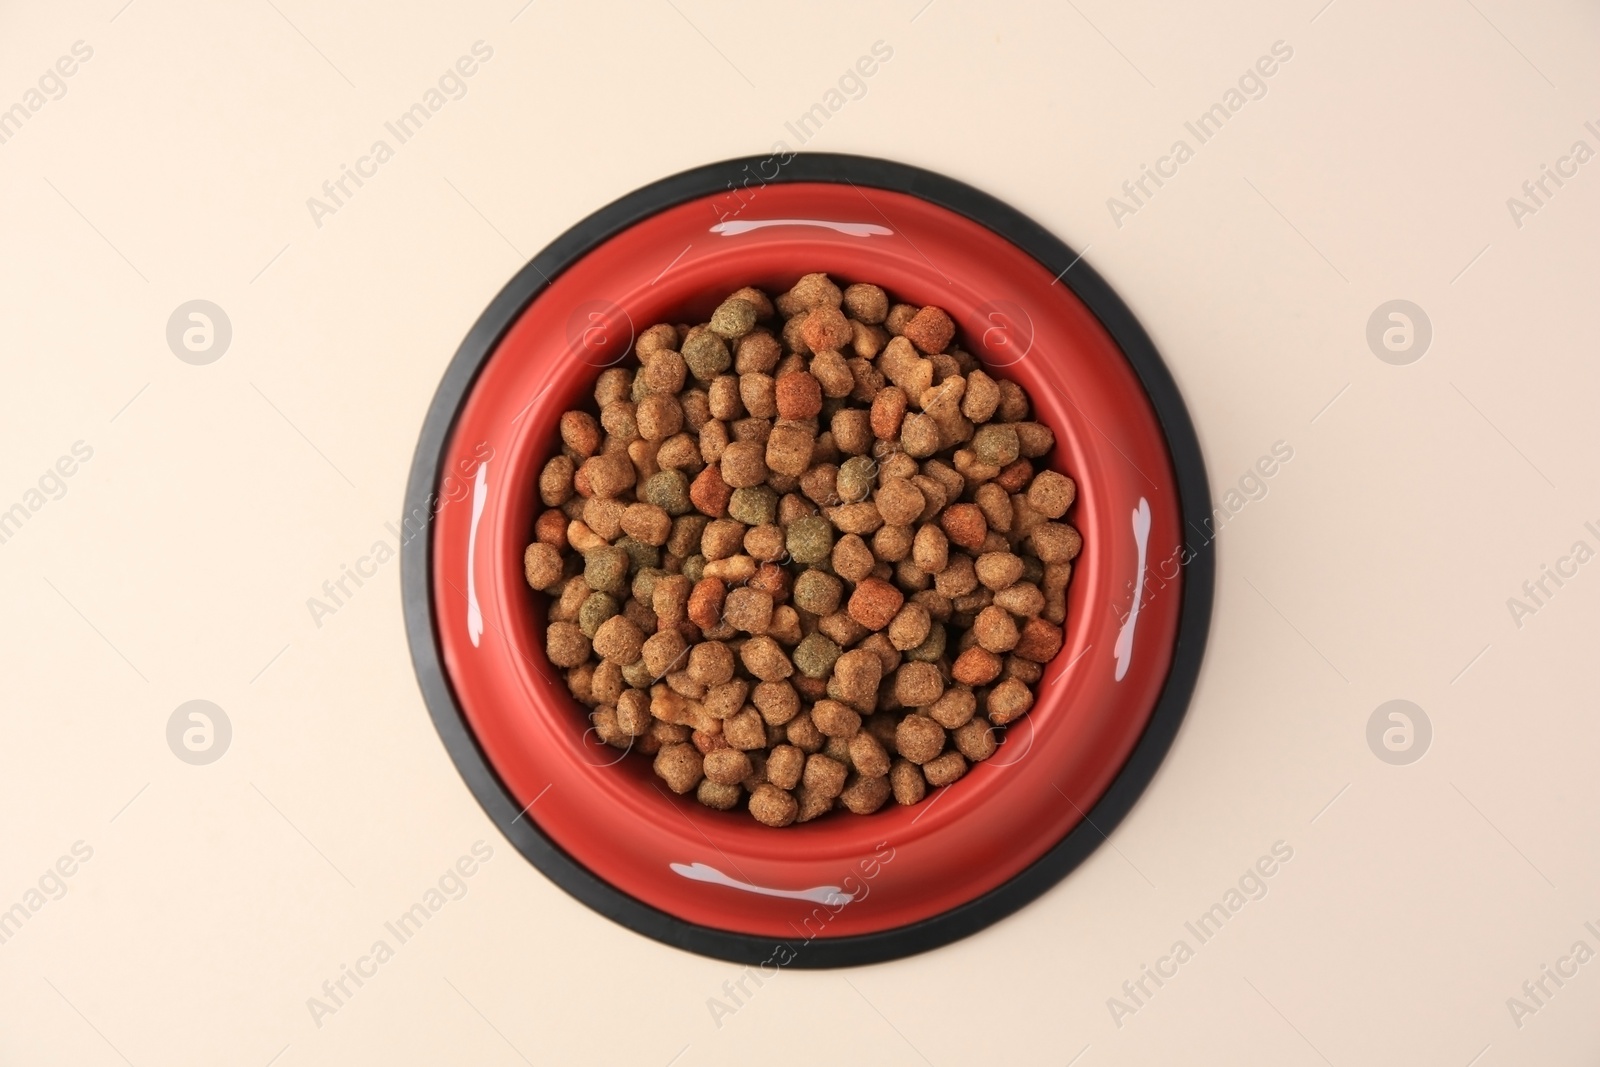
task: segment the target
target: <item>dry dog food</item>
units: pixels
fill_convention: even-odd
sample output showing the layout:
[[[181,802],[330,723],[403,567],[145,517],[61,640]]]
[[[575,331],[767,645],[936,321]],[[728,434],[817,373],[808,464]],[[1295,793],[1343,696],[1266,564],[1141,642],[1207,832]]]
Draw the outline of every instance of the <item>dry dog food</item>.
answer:
[[[1044,666],[1062,647],[1067,587],[1082,538],[1064,519],[1077,494],[1073,479],[1043,466],[1054,433],[1031,418],[1029,400],[1019,385],[990,375],[958,345],[951,316],[939,308],[893,304],[882,288],[809,274],[775,300],[754,287],[735,291],[700,326],[656,324],[636,339],[637,367],[606,369],[594,387],[595,412],[569,411],[559,420],[560,448],[539,475],[540,514],[524,558],[527,582],[550,597],[546,649],[603,742],[647,756],[667,788],[720,810],[743,806],[762,824],[777,827],[808,821],[839,807],[860,814],[918,802],[996,751],[995,730],[1028,712]]]

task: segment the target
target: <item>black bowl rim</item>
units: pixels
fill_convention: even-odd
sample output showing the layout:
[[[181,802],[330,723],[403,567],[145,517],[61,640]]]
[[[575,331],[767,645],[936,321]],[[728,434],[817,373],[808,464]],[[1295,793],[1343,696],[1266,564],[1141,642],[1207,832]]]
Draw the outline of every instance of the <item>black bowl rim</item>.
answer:
[[[1208,634],[1216,564],[1206,537],[1186,554],[1179,627],[1167,679],[1147,725],[1122,769],[1085,817],[1044,855],[1004,884],[941,914],[889,930],[838,938],[788,939],[743,934],[686,922],[627,895],[590,872],[538,831],[492,768],[463,717],[441,661],[432,597],[431,527],[426,537],[411,537],[401,548],[402,605],[410,650],[424,700],[445,748],[477,801],[506,838],[534,866],[573,897],[626,928],[682,950],[743,964],[817,969],[878,963],[923,952],[969,936],[1030,904],[1084,861],[1124,818],[1153,778],[1181,725],[1196,682]],[[1186,530],[1204,530],[1210,513],[1208,481],[1196,433],[1175,383],[1148,335],[1123,301],[1078,253],[1022,213],[972,186],[918,167],[876,158],[830,153],[786,153],[738,158],[694,168],[649,184],[594,212],[551,242],[504,286],[468,332],[448,366],[424,419],[406,489],[404,515],[430,515],[454,421],[482,366],[523,310],[551,280],[601,242],[653,214],[689,200],[744,187],[754,174],[757,184],[804,182],[846,183],[910,194],[965,216],[1014,243],[1059,277],[1104,325],[1137,374],[1166,434]]]

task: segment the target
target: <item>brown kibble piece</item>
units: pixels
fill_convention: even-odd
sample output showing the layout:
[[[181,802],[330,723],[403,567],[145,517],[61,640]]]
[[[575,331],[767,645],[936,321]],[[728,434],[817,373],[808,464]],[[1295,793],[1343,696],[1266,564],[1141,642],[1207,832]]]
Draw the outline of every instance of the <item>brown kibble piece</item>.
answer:
[[[919,351],[928,354],[943,352],[954,337],[954,324],[947,313],[938,307],[928,306],[919,310],[901,329],[901,334],[913,343]]]
[[[806,753],[793,744],[780,744],[771,749],[767,757],[766,772],[768,781],[782,789],[793,789],[800,781],[806,761]]]
[[[800,698],[792,686],[783,680],[761,681],[754,688],[750,698],[768,725],[781,726],[792,720],[801,710]]]
[[[845,765],[823,754],[819,753],[807,757],[801,781],[807,789],[830,799],[838,796],[843,790],[848,771]]]
[[[734,489],[757,486],[766,480],[768,471],[765,459],[766,447],[760,441],[733,441],[724,448],[721,455],[721,475],[724,482]]]
[[[980,583],[992,590],[998,591],[1012,586],[1022,578],[1024,571],[1024,564],[1021,558],[1010,552],[992,552],[980,555],[976,562],[975,568],[977,577]]]
[[[994,603],[1015,615],[1026,618],[1037,616],[1044,609],[1045,601],[1043,594],[1035,584],[1024,582],[1020,582],[996,592],[994,596]]]
[[[587,459],[599,450],[602,440],[600,427],[595,417],[583,411],[568,411],[563,414],[559,422],[559,432],[564,445],[582,458]]]
[[[888,314],[889,302],[885,291],[876,285],[857,283],[849,286],[843,291],[843,304],[850,316],[866,324],[881,324]]]
[[[937,667],[931,663],[913,661],[901,665],[895,672],[894,695],[903,707],[921,708],[932,704],[940,698],[944,689],[944,682]]]
[[[980,719],[972,719],[953,732],[953,739],[960,753],[972,762],[979,762],[992,756],[999,745],[990,724]]]
[[[586,662],[590,656],[591,642],[576,623],[567,621],[552,622],[547,628],[546,647],[548,657],[553,665],[563,668],[576,667]]]
[[[840,577],[853,582],[858,582],[867,577],[876,561],[871,551],[859,535],[847,534],[836,541],[832,551],[831,562],[834,572]],[[559,577],[559,559],[557,559],[558,567],[555,577]]]
[[[885,804],[891,795],[891,787],[887,776],[868,777],[859,775],[852,783],[845,787],[839,798],[842,805],[853,814],[866,815],[874,813]]]
[[[601,623],[594,636],[593,643],[594,652],[607,660],[622,665],[633,663],[640,658],[644,638],[638,626],[625,615],[615,615]]]
[[[810,465],[816,442],[815,435],[803,426],[781,422],[772,429],[767,441],[764,459],[767,470],[796,477],[805,473]]]
[[[652,394],[639,401],[635,417],[640,437],[648,441],[662,441],[680,431],[683,425],[682,410],[676,398],[670,395]]]
[[[1000,380],[996,383],[1000,393],[1000,401],[996,416],[998,422],[1017,423],[1028,417],[1030,407],[1026,392],[1014,382],[1007,380]]]
[[[914,764],[924,764],[938,756],[943,749],[946,737],[944,728],[928,717],[918,714],[912,714],[901,720],[896,729],[896,746],[899,753]]]
[[[1012,650],[1018,643],[1019,631],[1010,614],[1002,608],[991,604],[980,611],[973,623],[972,630],[980,647],[992,653],[1000,653]]]
[[[702,685],[711,686],[726,682],[732,678],[734,667],[734,653],[723,641],[703,641],[690,649],[687,672],[694,681]]]
[[[651,678],[659,678],[686,665],[688,646],[686,640],[677,629],[667,629],[654,634],[643,642],[640,655]]]
[[[536,542],[527,546],[524,557],[525,578],[531,587],[541,590],[548,590],[563,577],[563,565],[561,555],[556,547],[542,543]]]
[[[1055,444],[1054,432],[1046,425],[1034,422],[1018,422],[1013,426],[1018,437],[1020,456],[1034,458],[1045,455]]]
[[[836,284],[823,272],[803,275],[790,291],[777,300],[777,309],[784,314],[793,314],[795,310],[807,310],[821,306],[838,308],[842,299],[842,293]]]
[[[850,395],[856,384],[854,375],[842,353],[834,350],[824,350],[816,353],[811,361],[809,371],[818,381],[826,398],[841,399]]]
[[[792,795],[770,782],[760,785],[752,792],[748,807],[752,816],[765,825],[773,827],[784,827],[795,821],[800,806]]]
[[[703,772],[707,780],[724,785],[738,785],[751,773],[752,764],[745,752],[730,747],[715,750],[705,756],[703,762]]]
[[[636,471],[628,456],[620,451],[595,456],[585,460],[579,471],[579,476],[585,479],[589,487],[588,495],[604,498],[615,498],[635,485]]]
[[[632,737],[638,737],[647,732],[653,720],[649,712],[649,697],[643,690],[628,688],[618,694],[616,706],[616,717],[619,728],[624,733]]]
[[[866,730],[860,730],[848,740],[848,748],[851,764],[862,775],[868,777],[880,777],[888,774],[890,766],[890,758],[882,742],[875,736]]]
[[[976,370],[967,375],[966,386],[961,405],[963,415],[974,423],[987,422],[995,413],[998,408],[1001,397],[999,387],[992,378],[981,370]]]
[[[923,458],[932,455],[939,450],[941,443],[940,427],[932,416],[922,413],[914,413],[906,416],[901,425],[900,443],[907,455],[917,458]]]
[[[876,702],[877,692],[884,673],[881,659],[870,650],[852,649],[843,653],[834,664],[833,674],[827,685],[827,693],[832,699],[846,703],[859,712],[871,712]]]
[[[860,728],[861,716],[849,706],[837,700],[819,700],[811,710],[812,721],[818,730],[825,736],[847,738],[854,736]]]
[[[1027,685],[1014,677],[1000,682],[990,690],[985,703],[985,711],[991,723],[998,726],[1007,724],[1018,718],[1030,709],[1034,699],[1033,694]]]
[[[774,606],[772,596],[748,587],[740,587],[729,592],[725,601],[724,618],[727,623],[737,629],[752,634],[763,634],[771,619]]]
[[[623,510],[620,522],[621,530],[640,542],[656,546],[664,545],[671,531],[671,518],[664,509],[649,503],[632,503]]]
[[[958,730],[974,717],[977,705],[975,694],[963,684],[948,689],[924,712],[947,730]]]
[[[1034,549],[1040,561],[1046,564],[1072,561],[1078,554],[1082,545],[1082,537],[1073,526],[1048,521],[1034,528],[1031,535]]]
[[[803,823],[827,814],[833,808],[835,799],[808,787],[803,782],[793,793],[798,806],[796,822]]]
[[[1050,519],[1060,519],[1076,499],[1076,485],[1071,479],[1053,470],[1044,470],[1035,475],[1027,493],[1029,504],[1036,510]]]
[[[925,573],[936,574],[944,570],[948,562],[948,539],[941,528],[928,522],[919,528],[913,542],[912,557],[917,566]]]
[[[655,773],[664,780],[672,791],[682,795],[697,786],[703,775],[703,759],[693,745],[685,743],[663,745],[656,755],[654,762]]]
[[[884,326],[889,333],[894,336],[900,336],[905,326],[917,313],[920,309],[915,306],[901,303],[899,304],[892,304],[885,318]]]
[[[752,708],[747,708],[723,721],[723,736],[729,745],[737,749],[746,751],[764,748],[766,744],[766,727],[760,715]]]
[[[679,343],[678,331],[670,324],[661,323],[651,326],[641,333],[635,345],[636,353],[644,360],[649,360],[659,353],[676,350]]]
[[[963,776],[967,770],[967,761],[959,751],[951,751],[925,763],[922,770],[930,785],[940,787],[951,784]]]
[[[535,539],[539,542],[549,545],[559,550],[564,550],[570,546],[565,531],[570,520],[560,509],[551,509],[541,513],[535,523]]]
[[[575,471],[573,461],[565,455],[557,455],[548,460],[542,470],[539,481],[540,499],[545,506],[552,507],[561,505],[571,497],[575,489]]]
[[[917,487],[906,479],[896,478],[881,482],[875,499],[880,515],[885,523],[892,525],[908,525],[921,515],[925,502],[923,495]]]
[[[745,641],[740,650],[740,659],[746,669],[755,677],[763,681],[779,681],[791,677],[794,672],[793,664],[775,639],[769,635],[760,635]]]
[[[697,787],[696,796],[700,803],[713,809],[725,811],[730,810],[736,806],[743,795],[743,790],[736,784],[722,784],[714,782],[708,778],[702,780]]]
[[[903,606],[888,626],[887,635],[893,647],[901,651],[907,651],[920,645],[927,637],[931,627],[931,617],[925,606],[917,603],[908,603]]]
[[[759,373],[770,374],[782,357],[782,349],[777,339],[765,329],[758,328],[740,339],[737,346],[734,369],[741,374]]]
[[[894,797],[899,804],[908,806],[919,803],[925,796],[927,789],[926,780],[919,766],[905,759],[898,759],[892,766],[889,777]]]
[[[801,328],[802,336],[811,350],[818,353],[842,348],[852,340],[853,332],[845,315],[837,306],[822,305],[810,309]]]

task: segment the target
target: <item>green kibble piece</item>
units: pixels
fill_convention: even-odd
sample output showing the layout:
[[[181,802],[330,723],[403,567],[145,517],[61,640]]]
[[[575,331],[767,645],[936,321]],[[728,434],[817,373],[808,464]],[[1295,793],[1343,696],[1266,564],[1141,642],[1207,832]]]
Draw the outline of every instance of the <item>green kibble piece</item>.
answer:
[[[707,561],[703,555],[697,553],[685,558],[682,565],[682,574],[692,582],[698,583],[704,576],[704,569]]]
[[[689,479],[681,470],[670,469],[657,472],[646,481],[640,496],[646,502],[660,507],[673,516],[683,515],[693,509],[689,494]]]
[[[656,547],[635,539],[630,536],[625,536],[616,541],[616,547],[623,549],[629,557],[632,568],[658,568],[660,563],[660,550]]]
[[[944,655],[947,636],[945,627],[942,623],[935,621],[931,625],[927,636],[921,644],[904,653],[907,659],[920,662],[936,662]]]
[[[990,423],[978,429],[973,438],[972,447],[979,460],[986,464],[1003,467],[1016,461],[1020,453],[1020,441],[1016,430],[1011,425]]]
[[[801,517],[790,524],[787,530],[786,547],[791,557],[797,562],[809,565],[821,564],[829,560],[832,551],[834,527],[825,517],[813,515]]]
[[[584,579],[591,589],[620,596],[628,589],[628,574],[630,559],[625,550],[612,546],[595,549],[585,554]]]
[[[753,487],[740,488],[733,491],[728,508],[729,516],[747,526],[758,526],[775,522],[778,500],[777,492],[769,486],[762,485]]]
[[[840,466],[836,480],[836,493],[841,503],[856,503],[868,499],[875,484],[878,466],[875,460],[866,456],[856,456],[847,460]]]
[[[797,669],[806,676],[815,679],[825,678],[831,674],[835,663],[841,654],[841,650],[837,644],[819,632],[814,632],[802,640],[796,647],[791,657]]]
[[[657,680],[642,658],[633,663],[623,667],[621,672],[624,680],[629,686],[638,689],[647,689]]]
[[[685,339],[682,348],[682,355],[691,374],[700,381],[709,382],[730,368],[732,361],[725,341],[711,330],[698,330]]]
[[[584,601],[580,607],[578,617],[578,624],[584,635],[592,640],[601,624],[619,613],[620,607],[615,598],[603,592],[593,592]]]
[[[844,587],[840,579],[819,569],[809,567],[797,577],[793,585],[792,600],[797,608],[819,616],[829,615],[839,610]]]
[[[713,313],[708,324],[709,329],[723,338],[731,340],[741,337],[753,328],[757,320],[757,310],[754,305],[744,299],[735,297],[724,301]]]
[[[655,585],[660,578],[667,576],[667,572],[661,569],[658,564],[639,567],[634,577],[632,585],[632,594],[634,598],[647,605],[652,602]]]

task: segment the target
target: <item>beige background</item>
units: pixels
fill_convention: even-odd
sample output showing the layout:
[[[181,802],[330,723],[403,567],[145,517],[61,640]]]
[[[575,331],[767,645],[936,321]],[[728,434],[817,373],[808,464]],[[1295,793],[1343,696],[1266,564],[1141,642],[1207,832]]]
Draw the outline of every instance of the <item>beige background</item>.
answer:
[[[1600,376],[1592,357],[1600,162],[1590,162],[1519,228],[1505,202],[1600,120],[1593,5],[1472,0],[1120,5],[902,0],[808,8],[682,0],[578,5],[500,0],[444,4],[73,0],[0,12],[0,106],[10,106],[79,39],[94,55],[0,150],[0,348],[6,371],[0,509],[14,504],[79,439],[95,454],[0,550],[6,697],[0,761],[0,909],[17,902],[80,839],[94,854],[0,951],[0,1062],[22,1064],[667,1063],[1580,1064],[1600,1051],[1600,963],[1591,962],[1518,1028],[1505,1002],[1600,922],[1593,633],[1600,620],[1600,566],[1586,566],[1518,629],[1505,602],[1600,520],[1593,419]],[[765,151],[879,39],[894,55],[808,146],[881,155],[947,172],[1006,199],[1082,250],[1142,318],[1186,393],[1218,498],[1280,439],[1295,456],[1222,531],[1211,646],[1188,719],[1159,777],[1107,848],[1021,914],[950,948],[877,968],[780,975],[718,1028],[706,1004],[740,968],[671,951],[608,923],[557,890],[506,846],[467,793],[424,714],[403,638],[395,564],[317,628],[305,603],[395,519],[420,420],[449,354],[492,294],[528,256],[589,211],[653,179],[717,158]],[[305,1003],[479,838],[495,855],[452,903],[319,1029]],[[320,229],[304,204],[479,39],[495,51],[467,87]],[[1117,1027],[1106,1004],[1279,839],[1295,858],[1145,1006]],[[1145,207],[1116,227],[1105,204],[1280,39],[1294,57]],[[1392,697],[1416,701],[1433,722],[1432,749],[1409,767],[1383,764],[1365,743],[1367,717]],[[195,698],[217,702],[233,722],[232,748],[209,767],[180,763],[164,739],[172,710]],[[1425,308],[1435,337],[1419,363],[1391,367],[1367,349],[1367,316],[1394,297]],[[174,307],[211,299],[232,319],[232,347],[208,367],[179,362],[163,337]]]

